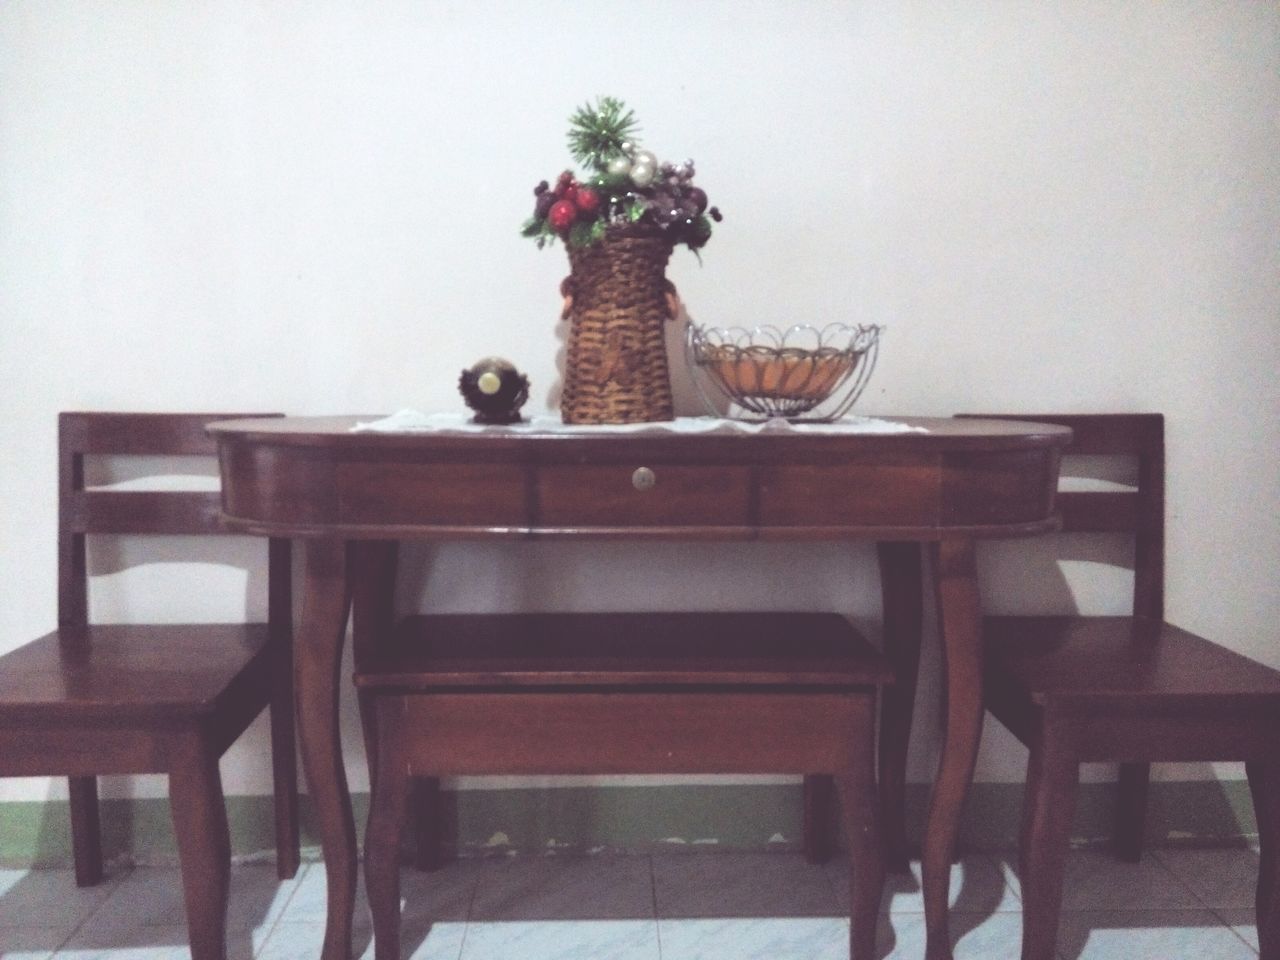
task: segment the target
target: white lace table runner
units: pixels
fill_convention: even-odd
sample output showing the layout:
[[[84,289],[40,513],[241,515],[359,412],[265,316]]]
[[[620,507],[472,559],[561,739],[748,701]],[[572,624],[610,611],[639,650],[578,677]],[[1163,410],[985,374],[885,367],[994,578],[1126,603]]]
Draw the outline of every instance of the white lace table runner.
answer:
[[[473,424],[468,413],[424,413],[410,409],[403,409],[394,414],[374,421],[356,423],[352,432],[411,433],[516,433],[626,434],[637,433],[718,434],[801,433],[874,434],[926,433],[925,428],[877,418],[850,416],[828,423],[793,423],[780,418],[754,423],[708,416],[694,417],[678,417],[672,421],[609,425],[565,425],[558,414],[538,415],[520,423],[498,426]]]

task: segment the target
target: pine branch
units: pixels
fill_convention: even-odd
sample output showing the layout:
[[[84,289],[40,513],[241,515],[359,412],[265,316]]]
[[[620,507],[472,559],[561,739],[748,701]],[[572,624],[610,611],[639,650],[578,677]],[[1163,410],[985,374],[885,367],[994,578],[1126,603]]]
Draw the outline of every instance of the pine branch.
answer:
[[[622,153],[622,143],[633,139],[639,128],[632,111],[626,108],[623,102],[612,97],[598,98],[596,105],[584,104],[571,116],[568,143],[571,154],[580,164],[604,171],[609,161]]]

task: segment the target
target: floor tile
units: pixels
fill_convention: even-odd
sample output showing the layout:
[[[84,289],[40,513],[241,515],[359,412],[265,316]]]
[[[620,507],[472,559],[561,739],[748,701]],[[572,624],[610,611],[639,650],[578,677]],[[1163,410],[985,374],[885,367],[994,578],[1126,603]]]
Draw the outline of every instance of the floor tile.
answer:
[[[0,928],[0,960],[47,960],[66,938],[66,934],[61,931],[49,928],[9,926]]]
[[[1021,894],[1020,883],[1017,871],[1017,851],[1011,851],[1007,853],[985,855],[1000,875],[1009,892],[1016,902],[1015,906],[1011,901],[1009,909],[1021,909]]]
[[[461,861],[431,872],[402,867],[400,875],[401,887],[402,915],[405,921],[434,919],[456,921],[465,921],[480,870],[477,861]],[[298,883],[296,891],[286,904],[280,916],[282,922],[323,924],[327,915],[327,876],[323,864],[310,864]],[[368,903],[362,873],[357,884],[354,916],[357,923],[368,923]]]
[[[440,869],[428,872],[412,868],[402,868],[400,876],[403,920],[407,926],[410,921],[424,924],[434,920],[461,923],[468,918],[477,887],[487,873],[485,861],[470,860],[448,864]],[[357,910],[364,909],[365,900],[357,900]],[[359,892],[363,898],[364,890],[362,885]]]
[[[296,923],[324,923],[326,914],[327,894],[325,869],[322,863],[303,864],[294,880],[295,888],[292,895],[284,905],[278,920]],[[356,903],[358,908],[365,902],[362,880],[357,891]],[[357,917],[361,911],[357,908]]]
[[[405,919],[402,926],[401,949],[402,960],[458,960],[465,933],[465,924],[461,922],[418,920]],[[324,939],[324,922],[293,922],[281,921],[275,928],[258,955],[257,960],[314,960],[320,955]],[[353,956],[358,960],[374,960],[374,946],[367,922],[358,919],[353,938]]]
[[[103,931],[116,927],[132,929],[149,926],[176,926],[185,923],[185,904],[181,871],[176,867],[138,867],[121,881],[93,918],[93,925]],[[300,870],[298,878],[282,881],[277,877],[274,864],[237,865],[232,871],[227,926],[228,934],[239,934],[257,930],[267,930],[279,917],[299,886],[307,868]]]
[[[406,919],[403,923],[401,941],[401,960],[459,960],[467,928],[466,923],[423,919]],[[373,946],[372,942],[360,960],[373,960]]]
[[[1144,857],[1140,863],[1132,864],[1120,861],[1108,851],[1071,851],[1067,859],[1063,884],[1063,911],[1092,910],[1122,911],[1133,910],[1197,910],[1203,906],[1187,886],[1173,876],[1157,857]]]
[[[316,960],[320,955],[324,941],[325,925],[324,920],[316,921],[290,922],[286,916],[277,923],[258,952],[257,960]],[[367,920],[357,913],[353,938],[353,956],[359,958],[372,957],[372,942]]]
[[[110,930],[83,929],[55,954],[55,960],[191,960],[186,925],[161,926],[140,924],[132,928],[114,926]],[[269,931],[262,930],[228,935],[228,960],[252,960],[263,945]]]
[[[55,960],[168,960],[172,957],[189,960],[189,932],[185,923],[162,924],[138,922],[99,922],[96,915],[78,930],[55,955]],[[228,960],[252,960],[262,948],[271,931],[270,925],[255,929],[227,932]]]
[[[1021,904],[1016,894],[1006,881],[1006,877],[996,859],[982,855],[971,855],[952,865],[950,873],[949,902],[954,912],[987,915],[995,913],[1021,910]],[[914,861],[909,874],[893,871],[886,876],[885,893],[881,909],[893,914],[924,912],[920,862]],[[839,902],[847,914],[849,894],[849,866],[846,858],[840,857],[828,862],[826,869]]]
[[[1250,849],[1154,849],[1150,854],[1158,859],[1172,874],[1189,887],[1204,904],[1212,908],[1252,908],[1254,904],[1260,854]]]
[[[1135,912],[1089,911],[1063,914],[1059,936],[1059,953],[1063,960],[1170,960],[1174,958],[1211,958],[1215,960],[1256,960],[1258,954],[1208,910],[1181,911],[1144,910]]]
[[[1214,911],[1232,930],[1256,951],[1259,947],[1255,908],[1245,908],[1218,909]]]
[[[642,856],[593,856],[589,857],[529,857],[498,861],[481,861],[480,878],[470,914],[471,921],[510,920],[569,920],[652,919],[654,915],[653,879],[649,858]]]
[[[849,930],[847,919],[831,917],[751,917],[746,918],[692,919],[660,919],[658,929],[663,960],[848,960]]]
[[[402,953],[405,960],[688,960],[844,960],[848,941],[846,864],[812,867],[798,854],[761,853],[572,858],[527,858],[464,861],[430,874],[408,869],[401,874],[404,909]],[[1257,862],[1256,851],[1158,849],[1133,866],[1097,850],[1069,854],[1059,946],[1061,960],[1169,960],[1182,957],[1257,960],[1257,938],[1252,905]],[[138,867],[89,890],[76,889],[71,871],[0,871],[0,960],[189,960],[178,870]],[[241,865],[233,870],[228,960],[315,960],[323,940],[326,891],[323,865],[306,866],[294,882],[280,883],[269,865]],[[956,960],[1016,960],[1022,933],[1016,880],[1007,857],[972,856],[953,867],[951,929]],[[880,960],[919,960],[926,942],[917,871],[913,876],[892,876],[877,936]],[[372,960],[373,950],[362,888],[355,917],[354,958]]]
[[[1021,915],[1015,912],[1003,912],[991,915],[973,914],[953,914],[949,925],[954,960],[1018,960],[1021,946]],[[923,913],[904,912],[890,916],[882,916],[877,937],[879,948],[877,956],[883,960],[918,960],[925,955],[926,929]]]
[[[718,853],[714,854],[676,854],[653,857],[657,911],[660,918],[753,918],[819,916],[841,918],[847,915],[847,898],[838,898],[822,867],[807,863],[802,855],[789,853]]]
[[[473,923],[468,924],[460,960],[585,960],[661,960],[657,924],[655,920],[586,920],[572,922],[550,921],[508,921]]]
[[[0,870],[0,944],[6,945],[15,942],[11,928],[26,930],[40,928],[63,940],[99,908],[126,875],[127,871],[108,876],[96,886],[85,888],[76,887],[73,870]]]

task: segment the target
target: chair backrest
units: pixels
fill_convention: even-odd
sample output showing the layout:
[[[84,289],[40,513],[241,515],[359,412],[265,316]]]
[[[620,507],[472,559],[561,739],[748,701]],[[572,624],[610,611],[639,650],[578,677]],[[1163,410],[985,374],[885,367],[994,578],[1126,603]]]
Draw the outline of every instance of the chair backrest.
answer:
[[[1061,490],[1055,499],[1062,518],[1064,532],[1125,532],[1134,536],[1134,615],[1163,620],[1164,538],[1164,422],[1162,414],[1020,414],[965,414],[961,416],[1006,419],[1070,426],[1074,438],[1064,451],[1065,455],[1107,455],[1136,457],[1137,463],[1137,483],[1134,491],[1088,490]]]
[[[216,457],[216,442],[205,432],[205,425],[216,420],[258,416],[275,418],[281,414],[194,414],[64,412],[59,415],[58,621],[61,629],[88,625],[88,574],[86,560],[86,534],[119,534],[218,535],[226,532],[219,522],[220,492],[208,491],[85,489],[85,460],[87,456]],[[291,614],[290,543],[286,540],[271,540],[268,550],[268,617],[274,629],[287,629]]]

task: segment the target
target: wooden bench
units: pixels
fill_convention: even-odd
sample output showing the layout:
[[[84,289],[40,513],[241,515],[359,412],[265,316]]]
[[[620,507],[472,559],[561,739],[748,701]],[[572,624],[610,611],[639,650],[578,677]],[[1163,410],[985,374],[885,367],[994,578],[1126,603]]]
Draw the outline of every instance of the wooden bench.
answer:
[[[801,613],[735,614],[674,613],[670,614],[573,614],[416,616],[401,622],[392,642],[367,655],[357,670],[356,685],[374,704],[366,714],[377,727],[365,737],[375,743],[373,790],[366,840],[365,873],[373,920],[377,960],[397,960],[399,954],[399,846],[411,777],[495,774],[687,774],[691,773],[830,774],[837,783],[851,856],[851,953],[855,960],[871,960],[883,878],[874,773],[874,735],[877,691],[892,679],[887,661],[840,615]]]

